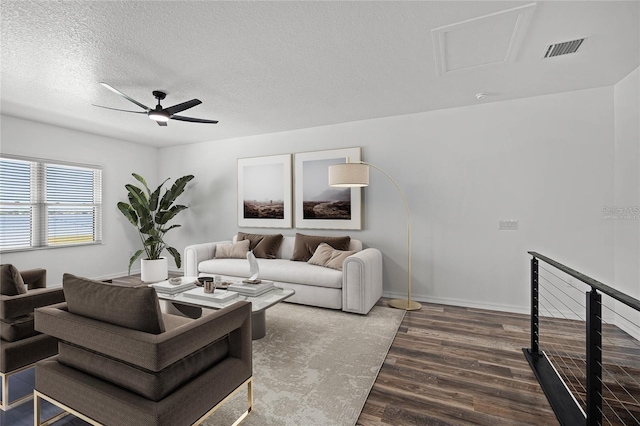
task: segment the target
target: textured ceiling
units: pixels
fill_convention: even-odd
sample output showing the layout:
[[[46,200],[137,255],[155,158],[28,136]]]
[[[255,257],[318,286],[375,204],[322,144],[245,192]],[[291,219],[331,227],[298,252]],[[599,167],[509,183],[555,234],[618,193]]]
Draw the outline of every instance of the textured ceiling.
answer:
[[[1,113],[156,146],[166,146],[253,135],[475,104],[478,91],[490,94],[484,103],[615,84],[639,65],[640,14],[638,1],[551,1],[537,2],[514,63],[460,69],[437,76],[431,30],[532,3],[528,2],[486,1],[368,2],[339,2],[65,1],[1,1]],[[165,107],[198,97],[203,103],[180,114],[221,121],[216,125],[170,121],[168,127],[160,127],[143,115],[100,109],[90,104],[133,110],[138,107],[97,84],[104,81],[144,104],[155,105],[151,90],[167,91]],[[510,41],[495,37],[501,31],[480,31],[470,34],[489,34],[486,40],[479,36],[455,38],[456,51],[448,53],[461,63],[472,62],[492,43],[502,47]],[[545,60],[540,59],[546,45],[589,35],[589,39],[579,53]]]

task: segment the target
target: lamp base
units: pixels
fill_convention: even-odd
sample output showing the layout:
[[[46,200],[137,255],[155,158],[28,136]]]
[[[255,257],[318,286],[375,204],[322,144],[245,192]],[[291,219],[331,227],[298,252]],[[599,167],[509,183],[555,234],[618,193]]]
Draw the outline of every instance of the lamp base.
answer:
[[[408,311],[421,309],[422,305],[418,302],[412,301],[405,299],[394,299],[389,301],[388,302],[388,306],[399,309],[403,309]]]

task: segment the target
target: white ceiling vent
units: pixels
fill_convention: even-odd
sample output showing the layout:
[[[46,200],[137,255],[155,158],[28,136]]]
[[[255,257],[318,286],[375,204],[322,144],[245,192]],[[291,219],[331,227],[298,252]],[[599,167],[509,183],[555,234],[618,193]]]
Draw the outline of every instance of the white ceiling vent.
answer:
[[[588,37],[584,37],[578,39],[552,44],[546,47],[545,51],[543,55],[543,59],[553,57],[569,54],[577,52],[579,48],[583,45],[585,41]]]

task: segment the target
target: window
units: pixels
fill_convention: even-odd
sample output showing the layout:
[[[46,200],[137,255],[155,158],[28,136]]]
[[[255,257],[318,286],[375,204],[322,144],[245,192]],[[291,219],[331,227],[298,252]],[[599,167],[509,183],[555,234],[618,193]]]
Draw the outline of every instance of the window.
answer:
[[[100,243],[102,236],[102,186],[101,179],[102,171],[99,167],[17,157],[1,156],[0,161],[0,251],[9,251],[56,247],[83,244]]]

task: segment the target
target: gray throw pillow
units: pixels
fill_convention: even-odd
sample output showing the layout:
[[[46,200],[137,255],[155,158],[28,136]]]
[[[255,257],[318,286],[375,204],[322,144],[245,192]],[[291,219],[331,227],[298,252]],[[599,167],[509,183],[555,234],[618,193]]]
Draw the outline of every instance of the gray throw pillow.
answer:
[[[69,312],[79,315],[120,326],[153,334],[159,334],[165,331],[164,323],[155,289],[150,287],[125,287],[96,281],[68,274],[63,274],[63,289]]]
[[[234,243],[228,243],[216,244],[215,259],[228,258],[239,258],[244,259],[249,251],[250,241],[245,240]]]
[[[350,236],[336,237],[313,236],[296,233],[293,253],[291,259],[293,261],[302,261],[306,262],[312,257],[320,243],[326,243],[335,249],[344,251],[348,250],[350,243]]]
[[[27,292],[26,286],[20,273],[12,264],[2,264],[0,267],[0,294],[7,296],[13,296],[21,294],[26,294]]]

